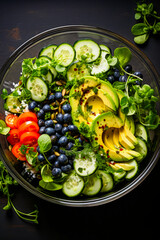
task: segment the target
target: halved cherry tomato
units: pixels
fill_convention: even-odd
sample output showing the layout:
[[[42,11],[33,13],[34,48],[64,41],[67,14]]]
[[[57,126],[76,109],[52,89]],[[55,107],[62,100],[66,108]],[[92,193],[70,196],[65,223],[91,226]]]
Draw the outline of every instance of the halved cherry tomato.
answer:
[[[13,155],[18,159],[22,161],[26,161],[26,156],[23,154],[22,154],[20,150],[19,150],[22,144],[20,143],[21,142],[17,143],[13,146],[12,151]]]
[[[24,133],[20,136],[20,140],[21,144],[27,145],[31,146],[37,143],[38,137],[39,139],[40,134],[36,132],[26,132]]]
[[[39,131],[39,127],[37,123],[33,121],[27,121],[23,123],[22,123],[19,128],[19,136],[20,136],[25,132],[38,132]]]
[[[36,114],[32,112],[26,112],[24,113],[23,113],[18,117],[17,122],[17,127],[19,128],[21,124],[27,121],[31,121],[38,122],[38,120]]]
[[[11,129],[9,133],[9,137],[8,135],[7,140],[11,145],[14,145],[19,142],[20,142],[19,134],[19,130],[17,129]]]
[[[17,123],[18,116],[13,114],[8,114],[5,119],[5,121],[8,127],[10,127],[12,129],[17,128],[16,121]]]

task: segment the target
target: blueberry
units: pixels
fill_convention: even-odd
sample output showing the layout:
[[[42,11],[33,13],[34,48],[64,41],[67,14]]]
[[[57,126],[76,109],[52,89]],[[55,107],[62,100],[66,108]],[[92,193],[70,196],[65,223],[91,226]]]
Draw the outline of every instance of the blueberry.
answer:
[[[65,151],[61,149],[59,149],[59,153],[64,154],[65,154]]]
[[[35,107],[37,107],[37,102],[35,101],[33,101],[29,103],[28,108],[30,111],[34,110]]]
[[[53,154],[48,157],[48,161],[52,163],[56,160],[56,156],[57,155]]]
[[[64,114],[61,113],[57,114],[56,119],[57,122],[59,123],[63,123],[63,115]]]
[[[60,154],[60,156],[58,156],[57,160],[59,161],[61,165],[66,165],[68,163],[68,159],[66,155],[64,154]]]
[[[62,133],[64,136],[67,131],[68,133],[68,129],[69,130],[67,126],[66,126],[62,128]]]
[[[66,136],[62,136],[58,141],[58,145],[62,146],[62,147],[67,145],[68,141],[68,140]]]
[[[63,136],[59,133],[57,131],[56,134],[55,134],[58,139],[59,139]]]
[[[45,121],[45,126],[48,127],[53,127],[54,125],[53,121],[50,119]]]
[[[41,126],[43,127],[40,127],[39,132],[40,134],[44,134],[45,132],[45,126]]]
[[[71,166],[72,165],[68,164],[64,166],[61,166],[61,168],[62,172],[67,173],[71,170]]]
[[[55,131],[59,133],[61,133],[62,127],[62,125],[58,123],[56,123],[55,126]]]
[[[116,80],[115,79],[113,75],[109,75],[108,77],[108,81],[111,83],[112,83]]]
[[[38,153],[42,153],[40,151],[40,149],[38,145],[36,149]]]
[[[74,125],[68,125],[68,130],[72,132],[77,133],[78,132],[78,128]]]
[[[53,146],[47,153],[46,151],[47,156],[51,156],[50,155],[54,154],[55,150],[54,152]]]
[[[127,75],[122,75],[119,77],[119,81],[122,82],[126,82],[127,80]]]
[[[142,86],[142,82],[138,80],[136,82],[135,80],[135,85],[139,85]]]
[[[114,76],[115,80],[119,79],[120,76],[120,72],[118,70],[114,72]]]
[[[47,127],[45,130],[45,133],[49,135],[50,135],[50,136],[55,134],[55,129],[51,127]]]
[[[48,101],[52,103],[53,101],[54,103],[55,97],[53,94],[48,97]]]
[[[40,109],[38,113],[37,111],[37,117],[42,119],[43,117],[44,119],[44,113],[43,109]]]
[[[55,166],[52,170],[52,175],[55,177],[60,177],[62,172],[60,168],[55,168]]]
[[[53,150],[57,152],[58,150],[59,149],[57,145],[54,145],[52,148]]]
[[[39,119],[38,122],[38,126],[41,127],[45,125],[45,123],[43,119]]]
[[[61,92],[56,92],[55,95],[55,99],[59,101],[59,100],[63,99],[61,98],[63,97]]]
[[[64,123],[70,123],[72,121],[71,114],[67,113],[65,113],[64,116]]]
[[[58,168],[60,167],[60,163],[57,159],[53,164],[53,167]]]
[[[73,147],[74,143],[70,142],[69,141],[66,147],[66,150],[69,150]]]
[[[44,161],[45,159],[43,155],[41,154],[38,155],[38,160],[40,161]]]
[[[49,104],[45,104],[42,109],[43,109],[44,112],[47,112],[51,110],[51,108]]]
[[[70,113],[71,112],[71,108],[70,104],[66,104],[62,106],[63,111],[66,113]]]
[[[80,143],[82,144],[83,142],[82,138],[80,137],[78,138]]]
[[[51,138],[50,136],[52,144],[55,144],[56,143],[58,139],[56,135],[52,135]]]
[[[132,71],[132,66],[129,64],[125,66],[124,70],[129,73],[133,72]]]
[[[141,72],[134,72],[133,74],[143,79],[143,76]]]
[[[38,103],[37,106],[40,110],[43,106],[43,104],[42,103]]]

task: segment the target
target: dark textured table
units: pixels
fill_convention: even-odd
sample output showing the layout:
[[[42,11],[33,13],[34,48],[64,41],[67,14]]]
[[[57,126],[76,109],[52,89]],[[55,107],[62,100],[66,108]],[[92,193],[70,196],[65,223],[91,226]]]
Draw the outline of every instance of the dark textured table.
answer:
[[[89,208],[71,208],[52,204],[39,199],[28,192],[20,186],[16,187],[13,202],[19,210],[25,211],[29,211],[33,209],[35,203],[38,207],[39,211],[39,225],[30,224],[19,219],[13,211],[5,212],[2,209],[6,202],[6,198],[1,198],[0,203],[0,239],[5,240],[34,239],[32,240],[53,239],[57,240],[66,239],[109,239],[117,237],[131,239],[138,239],[152,236],[152,240],[158,238],[159,231],[160,199],[160,161],[145,181],[134,190],[120,199],[108,204],[102,206]],[[133,37],[130,30],[132,25],[135,24],[134,15],[135,1],[131,0],[109,0],[89,1],[91,0],[71,1],[36,0],[20,1],[17,0],[11,1],[6,0],[1,2],[0,11],[0,68],[12,52],[24,42],[34,35],[51,28],[64,25],[83,24],[90,25],[107,29],[117,33],[128,39],[129,41],[133,42]],[[155,36],[151,39],[143,47],[139,47],[149,58],[156,68],[160,75],[160,37]],[[152,0],[159,14],[160,12],[160,4],[159,0]]]

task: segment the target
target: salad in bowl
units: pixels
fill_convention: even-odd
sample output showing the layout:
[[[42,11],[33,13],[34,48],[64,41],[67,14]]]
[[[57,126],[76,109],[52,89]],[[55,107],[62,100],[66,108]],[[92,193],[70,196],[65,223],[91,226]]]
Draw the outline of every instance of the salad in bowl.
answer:
[[[111,50],[110,45],[102,44],[90,39],[85,38],[75,41],[72,45],[66,42],[48,45],[40,49],[37,57],[23,59],[19,81],[13,83],[10,94],[4,87],[0,96],[4,99],[5,123],[1,120],[0,125],[1,133],[6,135],[9,151],[14,155],[21,167],[21,175],[35,187],[46,192],[60,192],[69,199],[100,196],[110,193],[122,183],[127,183],[131,181],[139,174],[139,170],[154,146],[154,134],[159,124],[159,116],[156,109],[157,98],[153,88],[148,84],[143,83],[144,79],[143,74],[139,69],[131,64],[132,53],[128,47],[118,47]]]

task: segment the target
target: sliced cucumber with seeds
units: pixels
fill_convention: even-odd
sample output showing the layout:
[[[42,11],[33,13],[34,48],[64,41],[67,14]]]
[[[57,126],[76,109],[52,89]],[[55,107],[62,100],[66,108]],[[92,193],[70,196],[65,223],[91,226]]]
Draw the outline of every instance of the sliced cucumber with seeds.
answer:
[[[130,179],[132,178],[137,174],[138,170],[138,165],[136,161],[137,160],[133,160],[127,163],[131,165],[135,167],[130,171],[128,171],[125,178],[129,180]]]
[[[102,182],[101,178],[99,178],[97,174],[95,174],[90,176],[89,176],[87,180],[87,182],[84,188],[83,193],[85,195],[89,196],[93,196],[99,193],[102,187]]]
[[[49,45],[49,46],[42,48],[40,52],[39,53],[38,57],[45,56],[46,56],[52,59],[53,57],[54,52],[57,47],[57,45]]]
[[[74,197],[80,194],[82,191],[84,187],[84,182],[82,178],[74,171],[67,177],[67,178],[63,185],[62,190],[65,195],[69,197]]]
[[[96,75],[102,73],[104,73],[108,71],[110,67],[108,63],[108,62],[105,57],[106,57],[107,53],[106,51],[101,51],[101,54],[99,64],[94,64],[93,62],[91,73],[92,75]]]
[[[148,150],[147,152],[147,146],[145,142],[146,141],[144,141],[140,138],[137,137],[138,143],[135,147],[134,151],[135,149],[135,151],[140,153],[142,155],[138,157],[136,157],[136,160],[139,162],[143,160],[147,155]]]
[[[67,78],[70,82],[71,81],[75,79],[78,80],[85,76],[89,76],[90,75],[90,71],[86,64],[84,62],[83,64],[80,62],[76,63],[74,63],[74,64],[70,66],[67,72]]]
[[[108,173],[104,172],[106,171],[98,170],[97,172],[98,176],[102,179],[102,187],[101,192],[106,192],[110,191],[113,187],[114,183],[113,182],[112,176]]]
[[[94,153],[90,153],[90,155],[85,156],[87,157],[82,156],[81,152],[77,157],[77,158],[74,159],[74,168],[78,175],[83,176],[88,176],[94,173],[97,168],[97,166],[96,157]]]
[[[135,136],[143,138],[147,143],[148,137],[148,136],[146,128],[141,124],[136,124],[135,131]]]
[[[5,109],[9,111],[9,112],[16,113],[20,112],[21,103],[20,102],[18,99],[18,97],[13,95],[13,93],[11,93],[7,98],[5,104]]]
[[[26,86],[27,89],[30,90],[31,94],[31,98],[36,101],[41,102],[45,100],[48,94],[48,88],[46,84],[41,78],[37,77],[32,77],[28,79]]]
[[[86,62],[89,63],[90,63],[96,60],[100,55],[101,50],[98,44],[92,40],[88,39],[84,40],[79,40],[74,44],[74,48],[76,52],[76,58],[77,60],[81,60],[85,58]]]
[[[75,51],[73,47],[70,44],[64,43],[60,45],[56,48],[56,49],[54,53],[54,58],[58,65],[65,67],[69,66],[73,61],[75,57]]]

